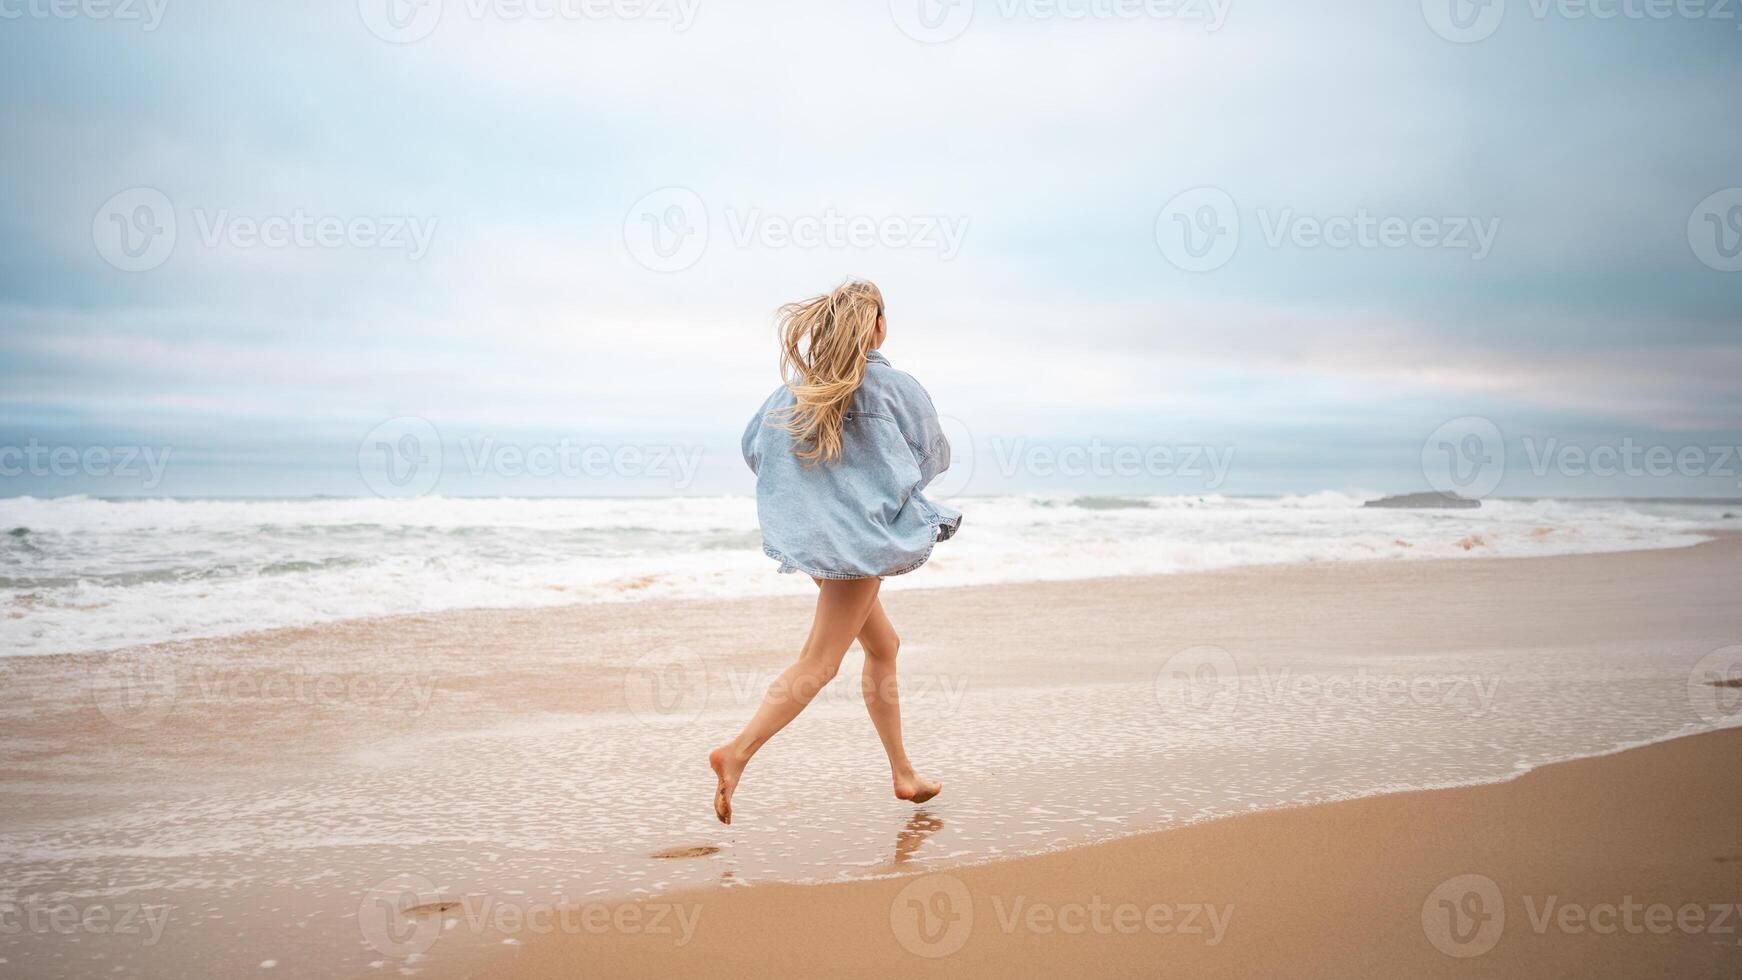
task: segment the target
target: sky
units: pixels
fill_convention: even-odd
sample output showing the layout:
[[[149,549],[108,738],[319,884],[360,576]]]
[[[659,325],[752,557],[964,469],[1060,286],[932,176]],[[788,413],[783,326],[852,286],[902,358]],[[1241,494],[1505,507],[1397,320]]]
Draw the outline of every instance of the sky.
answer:
[[[1732,4],[1433,0],[808,0],[0,0],[0,164],[9,206],[0,210],[0,495],[749,494],[737,437],[777,378],[773,310],[853,276],[876,280],[888,299],[890,360],[925,383],[958,449],[953,491],[1147,493],[1409,492],[1742,497],[1742,17]]]

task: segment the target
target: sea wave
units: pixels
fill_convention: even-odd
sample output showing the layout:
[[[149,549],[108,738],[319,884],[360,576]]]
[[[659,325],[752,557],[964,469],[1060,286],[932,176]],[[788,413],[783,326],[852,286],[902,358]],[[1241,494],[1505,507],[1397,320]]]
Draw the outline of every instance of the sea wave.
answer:
[[[0,499],[0,618],[0,650],[9,655],[73,652],[374,616],[478,607],[523,607],[668,598],[750,596],[803,592],[808,584],[777,574],[760,550],[754,499],[743,497],[604,499],[490,499],[116,500],[70,497]],[[1372,494],[1326,492],[1285,497],[1046,495],[963,498],[951,501],[967,515],[964,530],[918,572],[889,581],[896,588],[1187,572],[1247,565],[1333,561],[1528,556],[1682,546],[1723,524],[1722,505],[1658,501],[1488,500],[1479,510],[1375,510],[1361,507]]]

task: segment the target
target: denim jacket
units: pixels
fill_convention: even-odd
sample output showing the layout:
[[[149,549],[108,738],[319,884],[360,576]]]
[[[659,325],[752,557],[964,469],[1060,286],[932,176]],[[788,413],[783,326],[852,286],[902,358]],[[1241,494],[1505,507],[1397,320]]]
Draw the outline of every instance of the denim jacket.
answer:
[[[861,387],[854,393],[844,420],[842,455],[831,462],[806,465],[794,453],[794,438],[769,414],[794,404],[794,395],[783,385],[775,390],[750,422],[741,440],[744,458],[757,477],[757,502],[765,553],[781,562],[781,572],[802,571],[818,578],[839,579],[892,576],[916,569],[928,559],[934,544],[955,534],[962,514],[928,499],[921,490],[950,465],[950,449],[928,394],[913,377],[892,367],[882,353],[872,350]]]

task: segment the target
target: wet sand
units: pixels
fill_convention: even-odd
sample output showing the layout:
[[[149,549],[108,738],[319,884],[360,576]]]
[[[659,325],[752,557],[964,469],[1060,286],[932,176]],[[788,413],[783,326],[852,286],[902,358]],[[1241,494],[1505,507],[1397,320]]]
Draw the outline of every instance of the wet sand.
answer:
[[[770,886],[672,895],[661,901],[690,909],[691,934],[656,932],[652,915],[622,919],[647,925],[588,934],[541,936],[482,970],[484,977],[659,976],[955,976],[1628,977],[1735,978],[1742,973],[1742,731],[1730,729],[1603,757],[1556,764],[1503,784],[1392,795],[1240,817],[1058,853],[891,880],[815,886]]]
[[[1552,558],[1278,566],[1191,575],[892,592],[885,602],[902,633],[907,732],[914,758],[949,784],[921,813],[889,797],[886,769],[856,693],[856,653],[831,691],[758,759],[739,792],[732,829],[713,822],[705,750],[732,732],[805,633],[810,600],[653,602],[396,617],[84,655],[0,659],[0,904],[48,916],[0,935],[0,971],[28,976],[244,975],[271,963],[276,976],[433,975],[505,968],[510,955],[575,956],[539,925],[566,908],[611,918],[616,902],[712,889],[736,898],[798,882],[875,881],[1072,848],[1239,813],[1413,787],[1498,780],[1526,767],[1710,728],[1742,702],[1698,681],[1698,666],[1742,639],[1742,541],[1726,538],[1692,548]],[[1667,786],[1639,818],[1663,819],[1701,784]],[[811,906],[795,927],[826,929],[837,912]],[[1266,851],[1276,874],[1298,874],[1301,856]],[[1734,769],[1710,760],[1712,782],[1735,785]],[[684,968],[647,961],[635,973]]]

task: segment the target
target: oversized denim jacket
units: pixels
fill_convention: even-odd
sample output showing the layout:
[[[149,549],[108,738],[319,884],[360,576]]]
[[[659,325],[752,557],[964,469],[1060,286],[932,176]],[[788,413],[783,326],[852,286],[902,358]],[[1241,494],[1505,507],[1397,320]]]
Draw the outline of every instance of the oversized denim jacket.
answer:
[[[913,377],[892,367],[886,357],[876,350],[869,352],[864,381],[853,396],[844,420],[842,455],[832,462],[806,465],[794,453],[794,438],[769,414],[794,404],[794,396],[784,385],[777,388],[751,420],[741,440],[744,458],[757,477],[757,502],[765,553],[781,562],[782,572],[804,572],[818,578],[839,579],[892,576],[911,571],[926,562],[935,543],[955,534],[962,514],[928,499],[921,490],[950,465],[950,449],[928,394]]]

